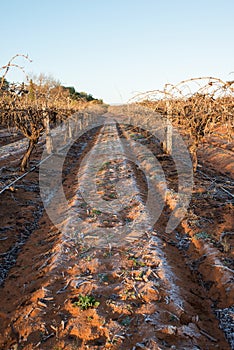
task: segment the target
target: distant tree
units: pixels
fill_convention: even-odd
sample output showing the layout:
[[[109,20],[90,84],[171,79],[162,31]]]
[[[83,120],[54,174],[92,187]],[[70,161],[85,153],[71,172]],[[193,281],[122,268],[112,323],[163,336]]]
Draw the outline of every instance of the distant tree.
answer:
[[[7,91],[9,88],[10,83],[3,77],[0,77],[0,90],[5,91]]]
[[[69,91],[71,99],[76,100],[83,100],[89,102],[93,101],[97,101],[97,103],[103,104],[103,100],[99,100],[93,97],[92,95],[82,91],[83,92],[77,92],[74,87],[70,86],[72,87],[63,87]]]

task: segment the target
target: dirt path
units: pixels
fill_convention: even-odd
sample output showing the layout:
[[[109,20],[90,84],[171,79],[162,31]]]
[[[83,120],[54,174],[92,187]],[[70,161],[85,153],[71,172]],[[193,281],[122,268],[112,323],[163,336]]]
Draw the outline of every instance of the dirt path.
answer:
[[[35,222],[35,226],[28,229],[30,233],[20,250],[16,261],[0,290],[0,297],[4,302],[1,307],[0,320],[0,349],[136,349],[231,349],[233,342],[232,332],[233,276],[232,256],[233,236],[224,233],[231,232],[233,226],[232,215],[232,198],[200,175],[196,176],[194,192],[187,216],[170,235],[164,231],[173,208],[177,177],[173,160],[162,153],[158,140],[148,137],[144,131],[107,121],[104,126],[85,135],[70,149],[64,165],[63,186],[68,201],[69,217],[64,217],[64,208],[58,198],[57,209],[61,216],[60,228],[55,228],[45,212],[36,187],[30,189],[30,183],[38,184],[38,173],[30,174],[24,185],[19,184],[14,193],[4,193],[3,200],[9,207],[2,213],[3,223],[2,253],[10,249],[14,233],[22,234],[26,220]],[[164,174],[158,174],[158,182],[166,178],[169,188],[165,206],[156,224],[152,225],[151,213],[145,209],[147,198],[147,185],[145,175],[132,160],[136,159],[136,148],[126,149],[125,141],[135,137],[159,159]],[[158,190],[155,209],[162,199],[160,190]],[[40,213],[35,221],[32,217],[32,213]],[[17,205],[24,205],[25,213]],[[211,206],[215,211],[210,215]]]

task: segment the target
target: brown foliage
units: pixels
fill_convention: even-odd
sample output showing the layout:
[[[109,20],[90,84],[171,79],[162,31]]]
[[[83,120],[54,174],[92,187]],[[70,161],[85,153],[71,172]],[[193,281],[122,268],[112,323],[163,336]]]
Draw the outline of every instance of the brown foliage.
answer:
[[[190,149],[194,164],[194,169],[196,169],[197,162],[197,158],[196,154],[198,146],[204,136],[215,132],[219,126],[228,125],[228,135],[224,135],[230,140],[233,136],[234,94],[234,81],[229,81],[225,82],[217,78],[205,77],[203,78],[195,78],[183,81],[176,85],[166,84],[163,90],[156,90],[137,95],[134,99],[146,106],[166,116],[175,124],[181,127],[188,132],[191,140]]]
[[[3,72],[2,78],[0,80],[0,125],[10,128],[15,128],[21,131],[24,136],[28,138],[29,142],[28,148],[21,162],[21,170],[24,171],[27,165],[31,153],[45,129],[45,118],[49,118],[50,122],[54,124],[63,120],[85,105],[85,101],[76,101],[72,100],[68,90],[63,87],[56,81],[52,78],[41,75],[33,81],[27,78],[27,83],[17,84],[8,84],[5,79],[8,72],[11,67],[14,67],[21,70],[25,73],[23,67],[15,63],[14,64],[16,58],[21,57],[30,61],[28,56],[16,54],[6,65],[1,68]]]

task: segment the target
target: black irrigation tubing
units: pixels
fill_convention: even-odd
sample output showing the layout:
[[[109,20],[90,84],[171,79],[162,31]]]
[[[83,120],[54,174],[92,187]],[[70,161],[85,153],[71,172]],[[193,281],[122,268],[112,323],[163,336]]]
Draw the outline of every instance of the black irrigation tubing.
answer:
[[[234,198],[234,195],[223,186],[221,186],[216,183],[217,179],[213,178],[209,176],[199,169],[198,172],[200,173],[209,180],[215,183],[215,185],[225,192],[230,196],[233,198]]]
[[[233,151],[229,149],[224,148],[220,146],[215,146],[217,145],[213,146],[219,150],[225,151],[223,152],[229,154],[232,156],[234,155],[234,151]],[[208,143],[208,144],[212,146],[212,143]]]
[[[23,178],[28,174],[32,172],[42,164],[53,155],[53,153],[49,155],[37,164],[34,166],[28,171],[17,178],[12,182],[4,187],[0,192],[0,196],[3,193],[13,185],[17,182]],[[70,146],[70,143],[67,144],[63,146],[64,147],[59,148],[58,152],[60,152],[64,150],[66,148]]]
[[[37,164],[34,166],[28,171],[17,178],[12,182],[4,187],[0,192],[0,196],[3,193],[13,185],[17,182],[23,178],[28,174],[32,172],[42,164],[53,155],[53,153],[49,155]],[[70,146],[70,143],[68,143],[62,147],[58,149],[58,152],[60,152],[65,149],[65,148]]]
[[[28,174],[32,172],[42,164],[43,164],[43,162],[50,158],[53,155],[51,154],[50,154],[36,165],[34,166],[28,171],[17,178],[12,182],[4,187],[0,192],[0,196],[3,193],[13,185],[17,182],[23,178]]]

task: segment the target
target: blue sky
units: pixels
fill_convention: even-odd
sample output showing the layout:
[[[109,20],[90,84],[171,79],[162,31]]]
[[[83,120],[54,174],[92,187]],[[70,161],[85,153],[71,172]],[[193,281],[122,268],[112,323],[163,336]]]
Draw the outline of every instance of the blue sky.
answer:
[[[23,63],[27,72],[51,74],[64,85],[73,86],[79,91],[85,91],[92,94],[108,103],[118,103],[125,102],[139,92],[161,88],[166,83],[176,83],[186,78],[201,76],[213,76],[228,80],[234,77],[228,73],[234,71],[234,0],[196,0],[192,1],[176,0],[65,0],[42,0],[38,1],[28,0],[11,0],[0,3],[1,18],[0,25],[1,32],[0,59],[0,66],[6,64],[10,57],[17,53],[28,54],[33,61],[30,65],[18,59],[17,63]],[[22,73],[12,70],[7,79],[17,81],[23,79]]]

